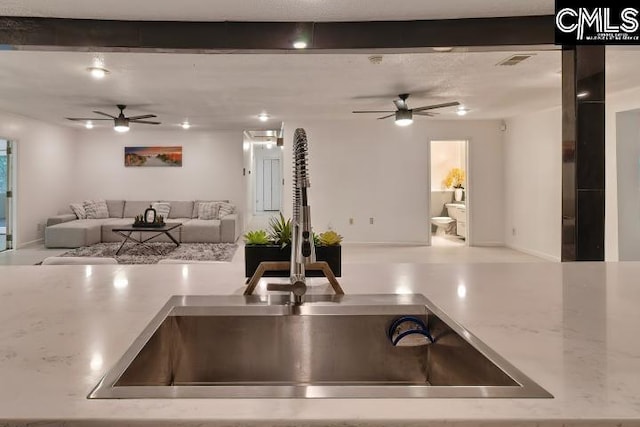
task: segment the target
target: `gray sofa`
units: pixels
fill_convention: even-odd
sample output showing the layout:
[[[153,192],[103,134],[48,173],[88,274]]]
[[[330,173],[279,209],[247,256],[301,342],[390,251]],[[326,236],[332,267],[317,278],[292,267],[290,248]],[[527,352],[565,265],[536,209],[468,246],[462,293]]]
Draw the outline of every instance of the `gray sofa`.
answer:
[[[154,201],[140,201],[106,200],[110,218],[100,219],[79,219],[72,213],[67,213],[48,218],[45,230],[45,247],[50,248],[75,248],[102,242],[114,242],[123,241],[122,237],[112,231],[115,228],[131,225],[135,216],[142,214]],[[166,222],[181,222],[182,226],[171,234],[179,241],[183,243],[206,243],[235,242],[241,234],[241,221],[239,213],[229,214],[219,219],[209,220],[198,219],[198,205],[201,201],[164,201],[172,205]],[[171,241],[167,236],[163,235],[152,241]]]

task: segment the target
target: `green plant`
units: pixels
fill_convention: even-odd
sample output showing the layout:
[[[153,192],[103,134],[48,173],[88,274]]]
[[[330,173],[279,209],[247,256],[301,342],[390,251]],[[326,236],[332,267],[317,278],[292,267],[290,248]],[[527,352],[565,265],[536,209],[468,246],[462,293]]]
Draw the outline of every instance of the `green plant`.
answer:
[[[270,243],[270,241],[266,231],[264,230],[257,230],[253,231],[248,231],[243,237],[247,245],[266,245]]]
[[[269,227],[270,231],[269,236],[271,240],[283,247],[291,243],[292,233],[292,225],[290,219],[285,219],[281,212],[278,217],[272,217],[269,222]]]
[[[334,231],[330,230],[319,235],[318,238],[320,245],[325,246],[333,246],[338,245],[342,242],[343,237]]]

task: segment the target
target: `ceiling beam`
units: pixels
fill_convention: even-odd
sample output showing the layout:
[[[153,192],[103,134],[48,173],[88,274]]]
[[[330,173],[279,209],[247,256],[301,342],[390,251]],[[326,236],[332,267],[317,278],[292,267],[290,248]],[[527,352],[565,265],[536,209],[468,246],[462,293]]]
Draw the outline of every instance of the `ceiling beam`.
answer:
[[[331,51],[344,51],[362,49],[419,49],[442,46],[461,47],[543,45],[554,45],[554,17],[550,16],[403,21],[331,22],[198,22],[176,21],[128,21],[26,17],[0,17],[0,49],[83,51],[93,49],[104,51],[140,51],[185,52],[210,51],[248,52],[267,52],[293,50],[292,43],[301,37],[307,40],[308,50]]]

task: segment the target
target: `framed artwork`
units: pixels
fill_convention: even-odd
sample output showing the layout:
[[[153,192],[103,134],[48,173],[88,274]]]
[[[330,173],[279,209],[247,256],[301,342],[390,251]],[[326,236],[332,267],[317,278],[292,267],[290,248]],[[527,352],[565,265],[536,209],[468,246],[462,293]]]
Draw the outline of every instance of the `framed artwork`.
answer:
[[[182,146],[151,146],[149,147],[125,147],[124,158],[124,163],[125,167],[182,167]]]

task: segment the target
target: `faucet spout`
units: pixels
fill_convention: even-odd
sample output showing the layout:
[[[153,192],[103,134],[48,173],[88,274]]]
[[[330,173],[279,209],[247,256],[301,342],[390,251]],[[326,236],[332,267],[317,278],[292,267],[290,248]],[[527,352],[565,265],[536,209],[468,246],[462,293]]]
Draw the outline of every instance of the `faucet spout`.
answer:
[[[292,243],[290,279],[291,285],[299,291],[293,292],[294,298],[297,302],[301,303],[306,290],[305,264],[312,263],[316,261],[311,222],[311,210],[308,200],[308,189],[310,185],[308,173],[308,143],[305,129],[297,128],[294,134],[293,152],[294,162],[292,235]]]

